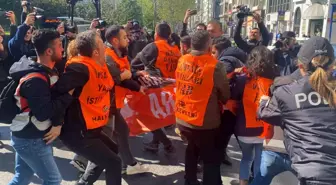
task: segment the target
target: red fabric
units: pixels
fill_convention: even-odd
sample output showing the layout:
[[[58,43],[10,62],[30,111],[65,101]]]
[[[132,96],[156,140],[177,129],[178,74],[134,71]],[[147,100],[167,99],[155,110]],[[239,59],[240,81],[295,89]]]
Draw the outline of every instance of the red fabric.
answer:
[[[121,108],[121,112],[127,123],[130,129],[130,135],[138,135],[147,132],[155,130],[169,125],[175,124],[175,95],[174,91],[175,87],[175,84],[171,84],[164,87],[158,88],[151,88],[146,91],[146,95],[136,92],[131,92],[126,96],[126,100],[125,107]]]

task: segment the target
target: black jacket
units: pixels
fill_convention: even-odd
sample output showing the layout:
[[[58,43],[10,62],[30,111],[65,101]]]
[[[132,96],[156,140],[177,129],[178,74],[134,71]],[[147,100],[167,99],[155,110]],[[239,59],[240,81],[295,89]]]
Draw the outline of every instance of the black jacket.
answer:
[[[293,48],[286,52],[281,51],[280,49],[276,48],[273,50],[275,62],[279,69],[281,77],[282,76],[284,76],[289,75],[294,72],[297,68],[297,55],[299,51],[301,46],[299,45],[297,45]]]
[[[37,72],[42,74],[48,78],[48,81],[36,77],[31,79],[27,80],[21,84],[19,91],[21,97],[27,99],[29,110],[30,108],[29,119],[29,124],[22,129],[21,131],[13,132],[13,135],[24,138],[39,138],[43,137],[47,130],[43,131],[38,130],[33,124],[43,124],[38,122],[43,122],[50,119],[53,126],[61,125],[62,123],[60,117],[56,116],[61,112],[70,104],[72,100],[72,96],[67,93],[61,94],[55,96],[51,92],[51,86],[55,82],[54,79],[58,79],[57,73],[53,70],[45,66],[27,59],[24,55],[20,61],[13,64],[10,70],[10,75],[14,80],[19,81],[23,77],[28,74],[33,72]],[[36,123],[32,124],[33,120],[32,117],[36,118]],[[22,109],[23,107],[19,107]]]
[[[116,86],[119,86],[128,89],[132,91],[136,91],[136,92],[140,91],[140,84],[136,81],[137,77],[135,72],[133,73],[132,74],[132,78],[121,81],[120,76],[122,72],[121,70],[120,72],[120,67],[118,63],[111,57],[107,55],[105,55],[107,65],[110,73],[114,81]],[[110,112],[111,114],[116,113],[115,94],[115,90],[114,88],[110,94],[111,98],[111,107]],[[116,50],[117,49],[114,49],[112,45],[108,43],[104,43],[106,44],[106,47],[108,47],[116,52],[117,56],[121,58],[125,56],[124,55]]]
[[[224,65],[226,69],[226,72],[229,73],[234,72],[235,68],[239,68],[244,66],[244,63],[246,63],[247,57],[246,53],[240,49],[235,47],[230,47],[226,49],[218,56],[218,60],[222,62]]]
[[[15,62],[20,60],[21,57],[25,55],[28,57],[32,56],[36,56],[36,53],[33,44],[30,42],[26,42],[24,39],[25,36],[27,32],[30,28],[31,27],[25,24],[23,24],[19,26],[17,31],[14,37],[8,42],[8,46],[10,54],[13,56]]]
[[[275,85],[274,91],[270,101],[261,101],[258,114],[261,119],[270,124],[283,127],[285,139],[284,143],[292,162],[292,167],[298,174],[299,178],[303,178],[309,180],[316,180],[336,182],[336,125],[335,121],[336,117],[336,109],[330,108],[323,99],[314,91],[309,83],[309,76],[305,76],[297,81],[288,77],[277,82],[285,84],[284,80],[287,80],[288,85]]]
[[[242,37],[241,36],[241,31],[244,20],[239,20],[239,21],[234,34],[234,40],[238,47],[247,53],[250,53],[253,48],[260,45],[268,46],[269,40],[270,40],[269,35],[269,33],[263,22],[259,23],[258,24],[262,38],[262,40],[260,41],[244,41]]]

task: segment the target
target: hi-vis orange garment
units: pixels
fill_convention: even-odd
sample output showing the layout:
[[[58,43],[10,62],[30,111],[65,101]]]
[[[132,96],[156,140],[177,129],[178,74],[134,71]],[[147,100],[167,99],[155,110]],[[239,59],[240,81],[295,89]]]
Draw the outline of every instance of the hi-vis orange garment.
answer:
[[[73,63],[79,63],[87,66],[89,73],[89,79],[86,84],[85,84],[79,97],[79,100],[82,112],[83,117],[84,117],[87,129],[93,129],[101,127],[107,124],[109,116],[110,100],[110,91],[114,87],[114,82],[109,72],[106,64],[102,66],[98,64],[92,59],[88,57],[81,56],[77,56],[72,58],[68,61],[66,65],[69,65]]]
[[[158,49],[158,56],[156,60],[155,67],[159,69],[161,71],[162,77],[167,78],[174,78],[175,80],[175,72],[177,65],[178,61],[181,56],[180,52],[177,46],[172,46],[165,40],[157,40],[159,41],[155,41],[155,43]]]
[[[255,79],[251,79],[246,82],[243,97],[243,103],[246,121],[246,128],[253,128],[264,127],[265,123],[265,122],[262,121],[257,119],[257,112],[259,104],[260,98],[264,95],[268,96],[269,94],[269,89],[273,82],[273,80],[260,77],[259,77]]]
[[[213,78],[215,69],[217,62],[215,58],[208,54],[200,56],[192,56],[190,53],[181,57],[178,63],[176,71],[176,103],[175,116],[180,119],[190,124],[197,126],[202,126],[207,105],[214,86]]]
[[[119,63],[120,71],[122,72],[125,70],[130,70],[130,65],[126,56],[123,58],[118,57],[114,50],[110,49],[112,48],[107,47],[105,51],[105,55],[107,55],[111,57],[118,65]],[[123,107],[124,105],[124,100],[126,96],[126,95],[129,91],[128,89],[118,86],[116,86],[115,89],[115,95],[116,107],[119,109]]]

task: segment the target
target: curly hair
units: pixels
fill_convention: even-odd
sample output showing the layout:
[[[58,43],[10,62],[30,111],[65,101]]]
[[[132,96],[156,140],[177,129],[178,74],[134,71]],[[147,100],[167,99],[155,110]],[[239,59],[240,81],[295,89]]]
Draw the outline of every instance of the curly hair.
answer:
[[[267,47],[263,46],[256,46],[251,52],[248,56],[247,65],[248,70],[250,75],[255,78],[257,77],[261,77],[270,79],[274,79],[275,77],[279,76],[279,73],[276,66],[274,62],[274,56],[272,52]]]

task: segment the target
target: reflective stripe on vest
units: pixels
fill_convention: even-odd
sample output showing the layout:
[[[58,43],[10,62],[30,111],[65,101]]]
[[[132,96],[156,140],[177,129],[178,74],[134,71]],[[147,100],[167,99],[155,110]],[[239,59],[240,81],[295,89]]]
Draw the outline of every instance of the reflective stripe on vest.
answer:
[[[79,63],[87,66],[89,73],[89,79],[83,87],[82,91],[79,97],[79,100],[81,108],[82,114],[85,120],[87,129],[93,129],[101,127],[107,124],[109,116],[110,102],[110,90],[114,87],[114,82],[109,72],[106,63],[102,66],[98,64],[92,59],[88,57],[80,56],[76,56],[69,60],[66,65],[74,63]]]
[[[264,95],[268,96],[269,94],[269,89],[273,82],[273,80],[260,77],[256,78],[258,79],[251,79],[246,82],[244,90],[243,98],[243,102],[244,110],[246,121],[246,128],[253,128],[264,127],[264,125],[263,121],[257,119],[257,110],[259,105],[260,97]]]
[[[210,55],[194,56],[188,54],[181,57],[178,63],[176,71],[176,108],[175,113],[176,117],[190,124],[197,126],[202,126],[203,124],[204,117],[210,96],[212,92],[214,84],[213,78],[217,60]]]
[[[130,70],[130,65],[127,56],[123,58],[118,57],[118,56],[115,52],[115,51],[110,48],[107,47],[105,51],[105,55],[107,55],[111,57],[119,66],[120,71],[122,72],[125,70]],[[129,90],[125,88],[118,86],[116,86],[115,89],[115,95],[116,107],[119,109],[124,107],[124,100]]]
[[[155,42],[155,43],[158,49],[158,56],[156,60],[155,67],[161,71],[162,77],[167,78],[174,78],[175,80],[175,72],[177,65],[179,59],[181,55],[179,50],[177,46],[172,46],[165,40],[159,40]]]

